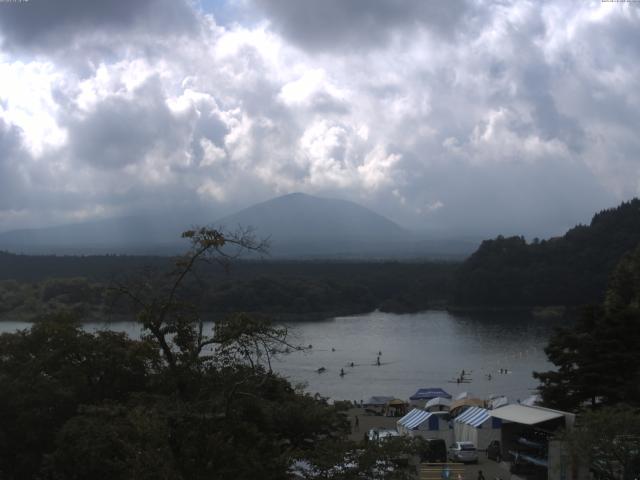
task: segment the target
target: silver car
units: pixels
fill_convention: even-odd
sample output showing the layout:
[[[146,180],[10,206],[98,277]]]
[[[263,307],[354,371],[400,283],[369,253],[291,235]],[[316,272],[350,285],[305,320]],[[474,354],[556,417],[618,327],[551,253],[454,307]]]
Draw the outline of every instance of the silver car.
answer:
[[[475,446],[472,442],[464,441],[460,441],[455,443],[449,448],[448,455],[450,460],[453,461],[465,463],[477,463],[478,459],[478,455],[477,450]]]

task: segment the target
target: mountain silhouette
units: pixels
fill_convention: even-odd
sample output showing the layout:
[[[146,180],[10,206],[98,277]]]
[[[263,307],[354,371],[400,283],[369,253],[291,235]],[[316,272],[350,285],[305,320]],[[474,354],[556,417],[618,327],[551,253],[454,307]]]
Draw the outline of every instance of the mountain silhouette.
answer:
[[[38,254],[163,254],[171,255],[184,252],[189,246],[180,236],[181,232],[197,225],[208,224],[229,232],[242,228],[251,228],[257,238],[270,240],[269,254],[272,258],[341,259],[444,257],[448,258],[465,256],[475,249],[477,242],[461,239],[436,239],[407,230],[389,219],[359,204],[346,200],[318,197],[301,193],[292,193],[259,203],[217,220],[200,215],[196,221],[188,215],[154,215],[111,218],[43,228],[15,230],[0,234],[0,249],[15,253]]]

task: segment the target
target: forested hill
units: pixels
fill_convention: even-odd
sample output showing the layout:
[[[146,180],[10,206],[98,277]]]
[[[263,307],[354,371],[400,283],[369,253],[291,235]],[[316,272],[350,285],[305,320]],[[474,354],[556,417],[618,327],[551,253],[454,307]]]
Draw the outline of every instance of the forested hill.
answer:
[[[170,264],[167,257],[153,256],[101,255],[74,256],[30,255],[16,254],[0,251],[0,280],[35,281],[51,278],[85,277],[91,280],[109,281],[125,272],[129,272],[148,267],[157,268],[167,268]]]
[[[223,314],[238,311],[258,312],[276,317],[327,317],[333,315],[364,313],[376,309],[394,312],[412,312],[445,305],[449,299],[453,274],[459,264],[434,262],[364,262],[238,261],[233,263],[228,271],[217,264],[202,264],[198,266],[199,287],[188,283],[183,294],[206,313]],[[72,311],[88,319],[130,313],[130,305],[112,297],[107,287],[136,280],[148,275],[156,279],[172,268],[175,262],[165,257],[107,256],[68,257],[15,255],[0,252],[0,319],[29,320],[60,310]]]
[[[625,253],[640,243],[640,200],[636,198],[615,208],[602,211],[596,214],[588,226],[578,225],[561,237],[527,243],[523,237],[501,237],[485,241],[460,267],[455,280],[454,303],[459,306],[526,307],[532,306],[565,305],[571,306],[600,303],[603,299],[609,274]]]

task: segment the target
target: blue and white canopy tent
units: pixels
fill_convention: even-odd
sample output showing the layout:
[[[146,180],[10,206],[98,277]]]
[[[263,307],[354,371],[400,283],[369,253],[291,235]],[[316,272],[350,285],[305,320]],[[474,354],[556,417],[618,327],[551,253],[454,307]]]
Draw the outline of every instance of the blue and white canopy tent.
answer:
[[[449,444],[452,440],[452,433],[450,423],[447,419],[447,416],[432,412],[425,411],[420,409],[412,409],[408,414],[398,420],[397,425],[397,431],[403,435],[412,436],[421,436],[425,438],[440,438],[445,440]]]
[[[502,421],[497,418],[493,418],[490,411],[486,409],[478,407],[471,407],[454,419],[454,433],[455,441],[469,441],[474,443],[478,449],[482,450],[486,449],[490,442],[494,440],[501,440],[501,431]]]

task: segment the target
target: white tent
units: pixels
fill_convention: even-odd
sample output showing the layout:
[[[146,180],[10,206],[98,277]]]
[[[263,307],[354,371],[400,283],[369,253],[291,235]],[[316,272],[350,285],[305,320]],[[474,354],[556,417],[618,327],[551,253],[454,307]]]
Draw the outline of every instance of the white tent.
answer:
[[[517,423],[525,425],[534,425],[545,422],[564,417],[566,427],[571,429],[574,425],[576,415],[572,413],[536,406],[528,406],[520,404],[511,404],[497,409],[491,412],[493,417],[509,422]]]
[[[471,407],[454,419],[454,433],[455,441],[469,441],[475,444],[476,448],[481,450],[486,449],[490,442],[494,440],[501,440],[501,420],[492,418],[489,410],[478,407]]]
[[[460,400],[473,397],[471,396],[473,395],[469,392],[465,391],[460,393],[455,397],[456,400]]]
[[[436,397],[426,402],[425,407],[426,410],[434,412],[435,411],[448,411],[451,404],[451,400],[446,398],[440,397]]]
[[[506,396],[502,395],[496,395],[490,397],[487,403],[490,410],[496,409],[498,408],[509,404],[508,398]]]
[[[528,397],[524,400],[520,402],[522,405],[529,406],[535,406],[540,403],[541,403],[541,396],[537,394],[535,394]]]
[[[436,413],[426,411],[419,409],[413,409],[406,415],[398,420],[397,425],[397,429],[400,434],[410,436],[421,436],[425,438],[437,438],[444,439],[449,445],[452,441],[452,433],[449,421],[443,416]]]

